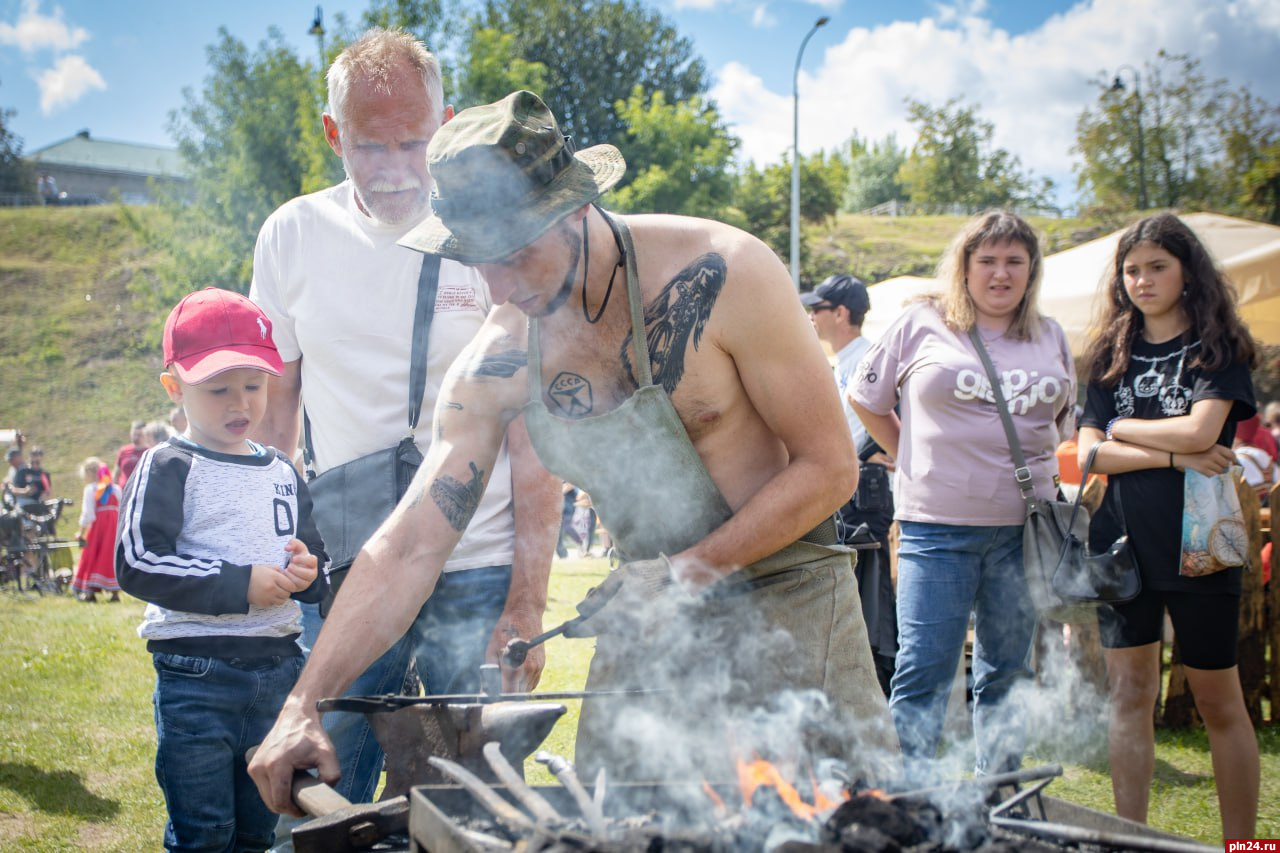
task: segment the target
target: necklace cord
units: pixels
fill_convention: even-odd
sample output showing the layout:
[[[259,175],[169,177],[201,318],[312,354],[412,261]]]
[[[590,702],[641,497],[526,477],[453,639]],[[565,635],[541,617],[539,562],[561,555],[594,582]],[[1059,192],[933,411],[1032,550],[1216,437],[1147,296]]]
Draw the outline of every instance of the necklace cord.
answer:
[[[582,225],[583,241],[583,275],[581,291],[581,306],[584,318],[588,323],[594,325],[598,323],[608,305],[615,282],[618,271],[625,264],[625,250],[622,244],[620,234],[605,214],[601,211],[613,234],[619,253],[619,259],[612,272],[600,307],[593,317],[589,310],[587,300],[587,289],[589,265],[588,215],[584,216]]]

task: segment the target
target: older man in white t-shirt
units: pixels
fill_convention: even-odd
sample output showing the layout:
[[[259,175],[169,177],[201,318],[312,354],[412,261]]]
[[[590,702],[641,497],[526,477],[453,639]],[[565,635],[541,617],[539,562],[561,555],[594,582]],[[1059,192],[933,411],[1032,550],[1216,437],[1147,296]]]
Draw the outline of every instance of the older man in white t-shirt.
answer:
[[[887,697],[897,649],[897,629],[894,593],[888,565],[888,530],[892,522],[893,508],[889,482],[894,461],[877,446],[852,408],[849,397],[857,367],[872,343],[861,334],[861,326],[870,307],[868,289],[862,281],[851,275],[837,274],[827,278],[811,292],[800,296],[817,334],[835,353],[834,374],[844,412],[861,462],[860,489],[840,511],[847,544],[879,543],[880,549],[860,552],[856,567],[861,603],[876,666],[878,680]]]
[[[286,202],[266,220],[257,239],[251,295],[272,321],[275,343],[285,363],[283,376],[270,380],[267,415],[257,438],[292,453],[299,443],[299,402],[304,403],[315,472],[321,473],[362,456],[394,446],[407,434],[414,315],[423,256],[396,243],[428,213],[431,184],[426,165],[427,142],[453,111],[444,105],[437,61],[419,42],[404,32],[374,29],[346,48],[328,71],[329,105],[323,121],[327,142],[342,159],[348,178],[336,186]],[[500,453],[483,494],[434,591],[407,634],[355,682],[349,695],[399,692],[413,657],[427,693],[477,692],[479,664],[496,659],[509,639],[540,634],[560,505],[560,485],[538,464],[519,420],[508,433],[509,452]],[[426,387],[415,441],[425,456],[432,439],[432,416],[447,368],[484,322],[492,303],[486,284],[475,271],[449,260],[441,265],[426,358]],[[337,748],[342,777],[337,789],[355,803],[372,800],[383,757],[361,714],[326,714],[325,725]],[[521,668],[503,667],[504,689],[523,692],[536,686],[545,657],[536,648]],[[304,612],[304,645],[311,648],[321,628],[317,611]],[[520,514],[513,512],[513,481],[521,497]],[[286,841],[286,822],[277,831],[277,842]]]

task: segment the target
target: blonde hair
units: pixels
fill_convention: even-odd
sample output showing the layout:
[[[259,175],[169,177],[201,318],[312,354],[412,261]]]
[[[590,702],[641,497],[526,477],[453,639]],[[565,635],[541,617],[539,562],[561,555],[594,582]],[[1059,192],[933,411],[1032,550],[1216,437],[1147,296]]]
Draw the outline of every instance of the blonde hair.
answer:
[[[945,292],[926,297],[934,303],[946,324],[956,330],[967,332],[977,323],[977,311],[967,287],[967,269],[970,258],[984,242],[1000,244],[1018,242],[1024,246],[1030,258],[1030,265],[1027,289],[1007,332],[1009,337],[1018,340],[1030,340],[1035,337],[1042,317],[1038,309],[1038,294],[1043,268],[1039,238],[1034,229],[1020,217],[1005,210],[992,210],[983,213],[969,221],[953,239],[937,268],[936,278],[946,287]]]
[[[105,463],[100,459],[92,456],[85,459],[81,465],[81,471],[86,483],[94,483],[99,479],[100,471]]]
[[[443,118],[444,100],[439,62],[423,43],[405,31],[374,27],[345,48],[334,61],[326,73],[328,92],[328,113],[340,126],[347,108],[353,81],[359,80],[370,83],[378,93],[390,94],[394,72],[404,65],[421,77],[430,108],[437,119]]]

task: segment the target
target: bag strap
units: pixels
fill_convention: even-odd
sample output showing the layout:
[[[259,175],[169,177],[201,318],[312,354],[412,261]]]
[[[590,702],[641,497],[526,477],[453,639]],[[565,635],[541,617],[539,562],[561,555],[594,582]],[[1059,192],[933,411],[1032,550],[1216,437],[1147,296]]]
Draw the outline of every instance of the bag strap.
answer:
[[[989,379],[996,405],[1009,445],[1015,466],[1014,476],[1024,501],[1030,506],[1035,497],[1032,475],[1027,463],[993,364],[980,337],[976,325],[968,332]]]
[[[410,382],[408,392],[408,426],[411,434],[419,423],[426,386],[427,354],[430,327],[434,316],[441,258],[436,255],[424,254],[418,279],[413,331],[411,346]],[[307,470],[308,479],[314,479],[314,452],[311,435],[310,421],[304,404],[303,411],[304,464]]]

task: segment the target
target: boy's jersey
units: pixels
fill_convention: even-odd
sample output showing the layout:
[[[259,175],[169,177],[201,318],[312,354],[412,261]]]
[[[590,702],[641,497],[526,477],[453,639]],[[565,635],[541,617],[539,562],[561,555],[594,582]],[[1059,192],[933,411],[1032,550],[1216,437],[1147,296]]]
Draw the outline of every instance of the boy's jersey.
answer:
[[[294,596],[303,601],[320,601],[327,589],[327,556],[311,515],[311,499],[299,474],[284,455],[268,447],[251,456],[217,453],[178,436],[145,452],[123,493],[116,552],[116,573],[122,588],[149,603],[138,631],[151,650],[212,656],[252,656],[299,653],[295,638],[300,632],[300,608],[294,599],[273,607],[249,606],[247,596],[252,564],[266,564],[283,568],[287,562],[286,543],[296,536],[318,559],[321,571],[310,587]]]

